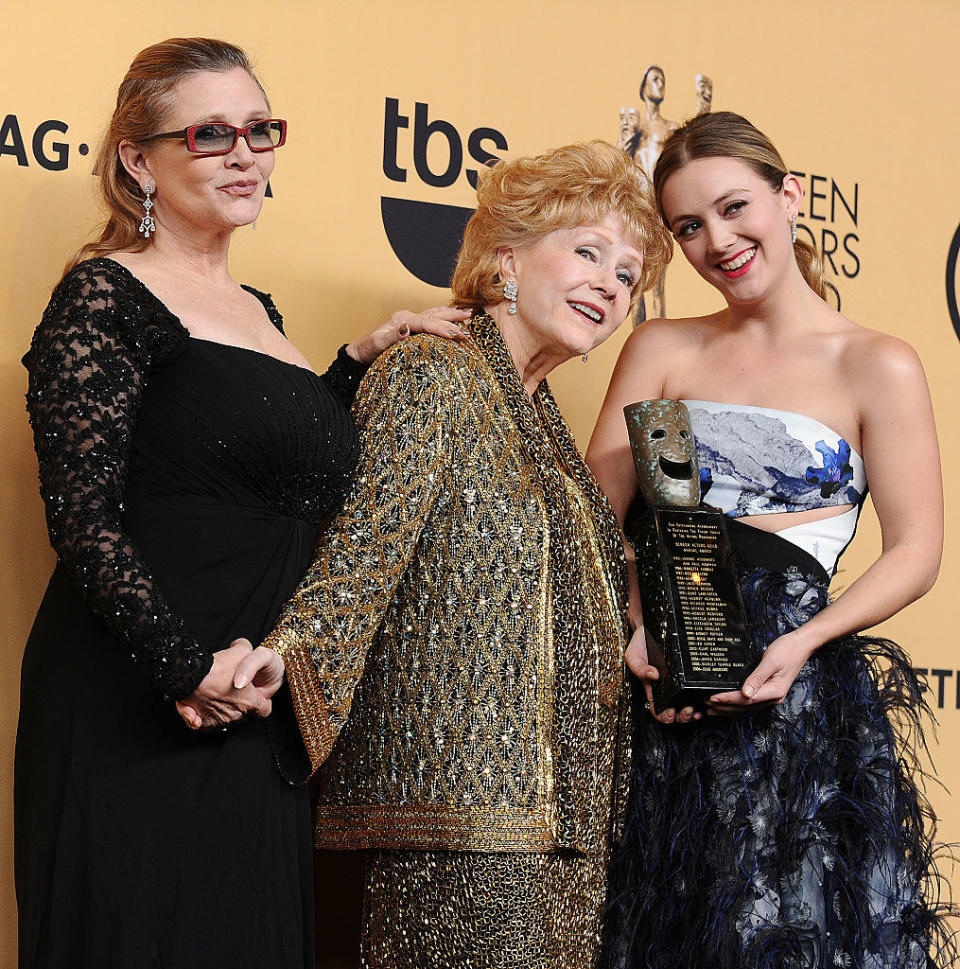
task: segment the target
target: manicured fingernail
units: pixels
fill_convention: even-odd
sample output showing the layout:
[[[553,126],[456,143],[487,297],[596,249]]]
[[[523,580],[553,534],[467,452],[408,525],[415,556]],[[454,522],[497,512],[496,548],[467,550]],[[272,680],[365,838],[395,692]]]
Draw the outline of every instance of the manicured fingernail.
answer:
[[[241,674],[235,679],[234,683],[235,689],[241,689],[247,685],[248,680],[245,674]]]
[[[754,694],[755,691],[752,685],[747,684],[743,687],[742,691],[745,696],[750,697]]]

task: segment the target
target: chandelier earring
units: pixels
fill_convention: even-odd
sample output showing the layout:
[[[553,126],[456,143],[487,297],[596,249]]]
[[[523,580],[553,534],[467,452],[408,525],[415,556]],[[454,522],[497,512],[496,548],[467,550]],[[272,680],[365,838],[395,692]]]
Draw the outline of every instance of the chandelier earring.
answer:
[[[798,236],[798,228],[797,223],[796,216],[794,216],[791,221],[791,240],[793,244],[796,244]]]
[[[143,235],[145,239],[149,239],[151,233],[156,233],[156,224],[154,219],[151,214],[151,210],[154,204],[150,198],[155,189],[150,185],[144,186],[145,198],[142,204],[145,213],[138,228],[138,232]]]
[[[511,316],[517,314],[517,305],[518,285],[515,277],[505,281],[503,290],[505,299],[509,301],[508,312]]]

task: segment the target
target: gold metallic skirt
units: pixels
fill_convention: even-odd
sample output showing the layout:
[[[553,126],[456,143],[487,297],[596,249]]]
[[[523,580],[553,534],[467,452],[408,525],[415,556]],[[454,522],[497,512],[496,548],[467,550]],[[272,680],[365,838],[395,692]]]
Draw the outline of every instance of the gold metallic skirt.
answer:
[[[375,851],[370,853],[365,892],[362,962],[364,969],[585,969],[594,968],[599,954],[601,918],[605,900],[607,858],[590,857],[571,851],[548,854],[423,851]]]

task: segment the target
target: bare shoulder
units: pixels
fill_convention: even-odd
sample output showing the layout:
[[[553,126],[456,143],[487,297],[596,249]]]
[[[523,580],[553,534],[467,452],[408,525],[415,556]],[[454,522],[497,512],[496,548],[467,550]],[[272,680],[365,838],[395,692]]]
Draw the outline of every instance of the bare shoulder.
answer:
[[[904,340],[876,330],[855,325],[845,332],[840,360],[840,375],[852,396],[865,447],[871,431],[889,427],[891,422],[903,420],[909,415],[915,418],[930,411],[930,393],[922,364],[915,349]]]
[[[919,381],[925,385],[925,376],[919,356],[913,347],[904,340],[882,332],[852,323],[849,330],[845,331],[841,360],[844,371],[853,379],[877,392],[878,387],[888,391],[914,384]]]
[[[622,356],[630,356],[640,353],[688,352],[696,350],[709,336],[715,316],[648,320],[635,329],[626,340],[622,352]]]
[[[700,355],[709,336],[709,317],[682,319],[655,319],[644,322],[628,336],[620,353],[612,378],[604,407],[613,409],[618,412],[624,400],[652,399],[662,396],[672,374],[687,369],[691,361]]]

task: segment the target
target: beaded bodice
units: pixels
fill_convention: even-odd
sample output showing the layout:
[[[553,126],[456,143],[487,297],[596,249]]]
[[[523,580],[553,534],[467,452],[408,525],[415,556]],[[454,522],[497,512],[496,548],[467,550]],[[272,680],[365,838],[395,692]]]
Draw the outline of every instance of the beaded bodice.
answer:
[[[265,516],[295,518],[318,524],[339,499],[356,458],[357,438],[347,407],[365,368],[342,356],[324,378],[257,352],[194,339],[175,316],[128,271],[111,259],[94,259],[73,268],[56,288],[24,360],[29,372],[28,408],[33,428],[49,534],[54,549],[91,608],[151,673],[162,691],[173,698],[188,695],[209,669],[213,651],[227,644],[211,640],[199,623],[189,628],[156,575],[193,569],[214,595],[217,557],[227,554],[228,541],[256,534]],[[283,322],[270,297],[251,289],[279,330]]]

